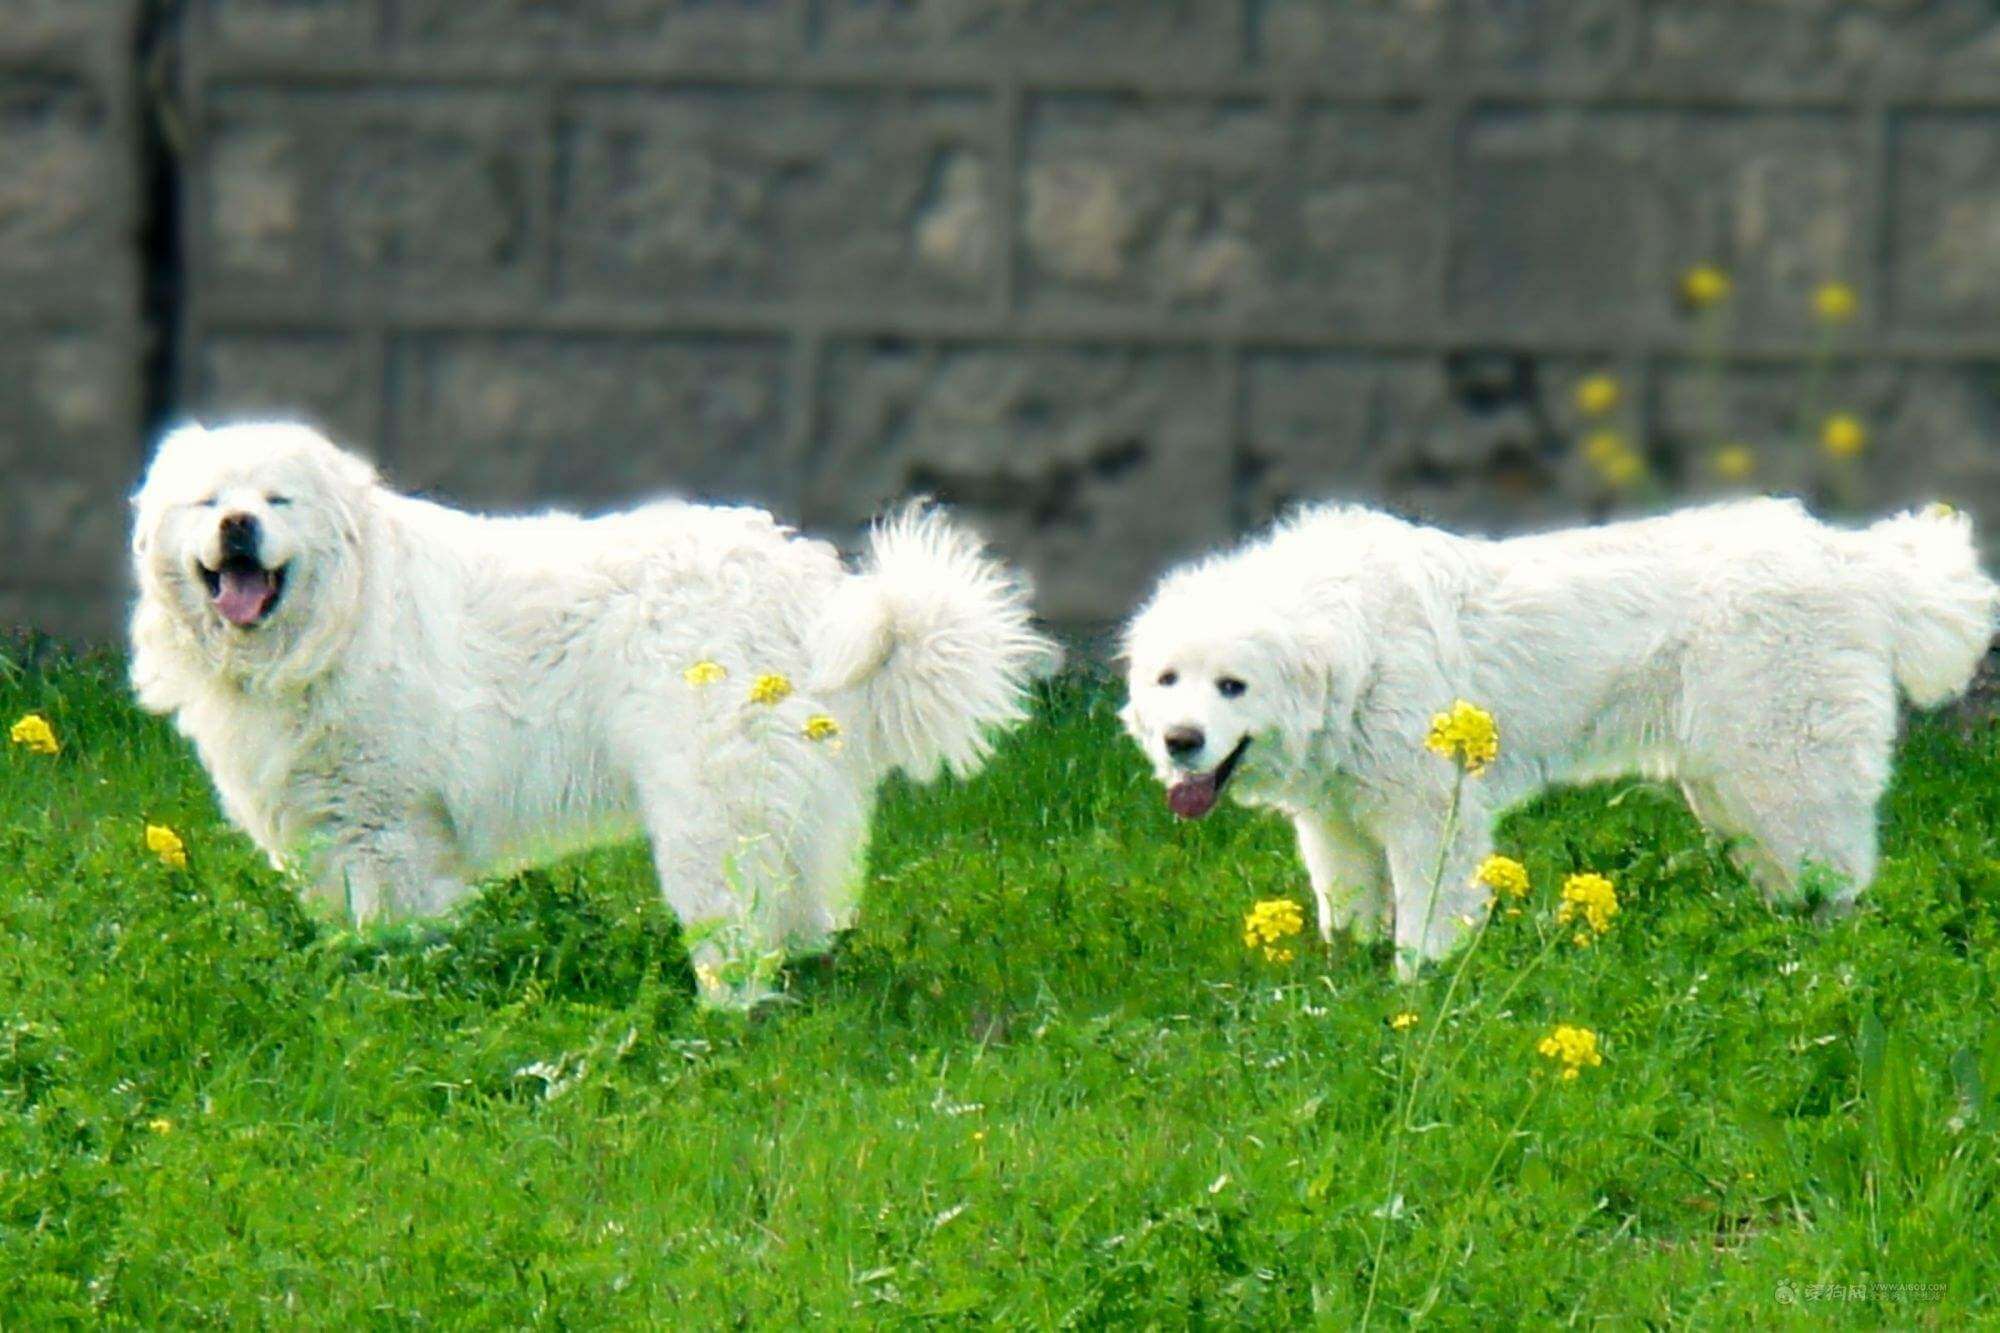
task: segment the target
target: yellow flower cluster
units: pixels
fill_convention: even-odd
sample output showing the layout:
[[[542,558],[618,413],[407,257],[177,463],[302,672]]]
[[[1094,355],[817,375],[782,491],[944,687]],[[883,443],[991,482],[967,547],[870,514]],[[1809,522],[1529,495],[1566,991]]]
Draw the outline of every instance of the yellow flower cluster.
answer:
[[[1257,902],[1244,919],[1244,944],[1249,949],[1261,949],[1266,960],[1275,963],[1290,962],[1296,954],[1282,942],[1301,933],[1304,927],[1304,916],[1298,904],[1288,899],[1274,899]]]
[[[806,739],[816,742],[822,742],[835,739],[840,735],[841,729],[839,723],[830,715],[822,713],[808,717],[802,727],[802,733]]]
[[[1557,916],[1558,924],[1567,925],[1580,915],[1591,931],[1600,936],[1610,930],[1612,920],[1619,912],[1619,904],[1615,888],[1611,880],[1594,872],[1569,875],[1564,884]],[[1592,935],[1579,929],[1575,937],[1577,945],[1589,945]]]
[[[780,673],[765,673],[758,676],[753,683],[748,696],[750,702],[762,705],[774,705],[782,701],[793,693],[793,685],[788,677]]]
[[[59,752],[60,746],[49,723],[39,714],[31,713],[23,716],[13,724],[10,730],[11,742],[36,754],[53,755]]]
[[[1733,285],[1729,275],[1721,268],[1712,264],[1702,264],[1691,267],[1683,274],[1680,286],[1681,296],[1688,305],[1698,310],[1718,306],[1727,301],[1732,293]]]
[[[154,854],[165,864],[172,868],[183,869],[187,866],[186,850],[182,839],[169,827],[163,825],[147,824],[144,830],[144,842],[147,849]]]
[[[1821,438],[1822,447],[1829,456],[1839,459],[1849,459],[1857,456],[1866,448],[1868,440],[1866,428],[1857,417],[1845,412],[1828,416],[1822,425]]]
[[[1645,474],[1646,462],[1619,431],[1603,430],[1592,433],[1584,442],[1584,457],[1607,484],[1615,488],[1622,488],[1635,484]]]
[[[1604,1059],[1598,1050],[1596,1033],[1590,1029],[1568,1025],[1559,1025],[1536,1046],[1539,1054],[1557,1061],[1562,1067],[1561,1078],[1566,1081],[1576,1079],[1583,1068],[1600,1066]]]
[[[1711,460],[1715,473],[1725,480],[1740,481],[1749,478],[1756,470],[1756,457],[1751,449],[1741,444],[1729,444],[1716,450]]]
[[[1589,375],[1578,382],[1575,392],[1575,400],[1578,408],[1585,416],[1600,417],[1612,412],[1619,404],[1621,397],[1621,389],[1618,381],[1610,375],[1601,372]]]
[[[1446,711],[1434,715],[1425,744],[1432,752],[1461,764],[1467,774],[1478,777],[1497,758],[1499,742],[1497,726],[1491,713],[1460,698]]]
[[[1396,1031],[1404,1031],[1415,1026],[1420,1021],[1418,1016],[1415,1012],[1405,1011],[1397,1014],[1389,1019],[1389,1026]]]
[[[777,704],[794,694],[794,685],[788,676],[775,672],[764,672],[754,678],[748,691],[747,700],[752,704],[769,706]],[[730,672],[720,663],[709,659],[702,659],[685,668],[682,674],[685,682],[691,687],[699,689],[718,684],[727,679]],[[802,730],[807,737],[818,742],[839,736],[840,729],[836,720],[824,713],[808,718]]]
[[[1518,860],[1502,855],[1491,855],[1481,863],[1474,876],[1475,882],[1492,890],[1496,898],[1505,897],[1518,901],[1526,896],[1530,887],[1529,877],[1525,867]]]
[[[1858,298],[1853,288],[1845,283],[1835,281],[1821,284],[1815,291],[1813,301],[1815,314],[1823,322],[1829,324],[1846,323],[1854,317],[1858,306]]]
[[[688,666],[683,672],[683,679],[690,687],[701,688],[721,682],[727,677],[727,670],[720,663],[705,659]]]

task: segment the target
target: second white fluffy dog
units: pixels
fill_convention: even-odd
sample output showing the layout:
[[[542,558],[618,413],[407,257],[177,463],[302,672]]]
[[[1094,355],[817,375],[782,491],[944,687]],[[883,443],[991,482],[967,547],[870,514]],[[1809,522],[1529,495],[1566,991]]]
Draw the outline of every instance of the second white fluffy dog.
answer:
[[[1025,587],[937,513],[912,511],[877,528],[862,570],[850,574],[829,545],[799,538],[759,510],[665,503],[606,518],[479,518],[385,490],[369,466],[300,425],[261,424],[178,431],[162,443],[135,503],[134,683],[143,706],[169,714],[195,742],[229,816],[280,864],[298,864],[315,890],[363,918],[440,912],[464,896],[474,877],[640,831],[650,837],[664,894],[685,923],[706,1000],[754,1002],[782,951],[817,948],[852,915],[876,785],[894,767],[920,778],[977,767],[992,731],[1023,717],[1023,687],[1054,649],[1031,629]]]
[[[1448,952],[1487,897],[1472,881],[1500,812],[1553,782],[1637,774],[1677,780],[1705,824],[1744,840],[1748,866],[1772,896],[1796,896],[1807,865],[1829,872],[1835,911],[1868,885],[1876,867],[1876,805],[1889,777],[1899,689],[1920,706],[1962,694],[1993,637],[1997,587],[1979,570],[1969,521],[1941,506],[1850,532],[1818,523],[1792,502],[1756,501],[1692,510],[1657,519],[1503,541],[1471,540],[1353,507],[1309,510],[1248,547],[1174,572],[1129,627],[1130,701],[1124,716],[1183,818],[1204,816],[1224,791],[1292,818],[1326,935],[1348,925],[1367,935],[1391,925],[1403,968]],[[1423,748],[1429,718],[1462,697],[1490,711],[1501,733],[1499,761],[1464,787],[1461,816],[1448,821],[1453,769]]]

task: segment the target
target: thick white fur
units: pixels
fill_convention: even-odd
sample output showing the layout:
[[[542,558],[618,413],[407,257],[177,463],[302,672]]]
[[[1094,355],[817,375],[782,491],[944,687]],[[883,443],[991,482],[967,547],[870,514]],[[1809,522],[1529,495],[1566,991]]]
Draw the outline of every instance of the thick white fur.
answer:
[[[1247,547],[1173,572],[1129,627],[1130,701],[1123,718],[1165,783],[1212,770],[1245,735],[1252,739],[1225,791],[1293,818],[1325,935],[1350,926],[1367,935],[1391,924],[1404,967],[1447,953],[1487,897],[1472,881],[1500,812],[1551,783],[1637,774],[1680,782],[1698,816],[1719,833],[1744,839],[1747,866],[1772,896],[1797,896],[1805,865],[1834,872],[1833,908],[1847,907],[1876,871],[1876,804],[1889,778],[1898,689],[1929,707],[1964,692],[1995,631],[1996,585],[1979,569],[1969,521],[1940,506],[1853,531],[1820,524],[1791,501],[1752,501],[1694,509],[1655,519],[1500,541],[1467,539],[1354,507],[1308,510]],[[1423,747],[1429,718],[1460,697],[1488,708],[1498,722],[1501,758],[1485,775],[1468,780],[1449,847],[1442,846],[1455,770]],[[1163,739],[1175,727],[1200,730],[1205,748],[1175,759]],[[1216,689],[1224,676],[1248,687],[1231,700]]]
[[[935,510],[912,509],[880,526],[860,572],[849,573],[829,545],[799,538],[762,511],[667,502],[604,518],[472,516],[384,489],[366,464],[300,425],[254,424],[178,431],[162,443],[136,500],[134,555],[140,593],[132,625],[133,681],[144,707],[169,714],[197,746],[229,816],[267,852],[358,918],[441,912],[463,897],[476,877],[640,831],[650,837],[664,895],[688,926],[708,999],[756,998],[723,982],[733,962],[818,946],[851,918],[876,786],[896,766],[919,778],[977,767],[993,731],[1023,717],[1023,684],[1052,660],[1052,647],[1030,628],[1026,588]],[[286,564],[286,591],[266,623],[238,630],[216,614],[194,566],[217,564],[219,517],[235,511],[261,520],[268,565]],[[748,701],[751,682],[765,672],[785,674],[798,689],[773,707]],[[844,728],[836,744],[806,739],[805,720],[825,712]],[[682,676],[698,660],[722,664],[726,680],[696,688]]]

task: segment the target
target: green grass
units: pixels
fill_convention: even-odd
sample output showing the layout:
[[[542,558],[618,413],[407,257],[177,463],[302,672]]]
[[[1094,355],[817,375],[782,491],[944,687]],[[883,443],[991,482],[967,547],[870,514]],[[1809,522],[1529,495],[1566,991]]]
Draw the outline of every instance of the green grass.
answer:
[[[1271,966],[1242,947],[1242,913],[1258,898],[1308,895],[1285,826],[1241,810],[1178,825],[1115,727],[1112,686],[1070,679],[976,782],[887,794],[861,923],[831,968],[794,976],[795,1003],[752,1020],[696,1012],[681,941],[638,848],[618,849],[498,885],[448,924],[354,935],[313,918],[220,816],[188,748],[130,706],[114,661],[0,667],[0,722],[40,709],[66,744],[54,759],[10,747],[0,756],[0,1302],[8,1328],[106,1318],[130,1325],[508,1326],[891,1324],[1351,1326],[1364,1304],[1384,1194],[1398,1054],[1412,1044],[1384,1021],[1406,1005],[1380,957],[1349,946]],[[1886,864],[1866,913],[1827,929],[1763,907],[1673,797],[1644,784],[1557,794],[1510,820],[1501,842],[1535,873],[1534,906],[1498,923],[1471,966],[1405,1154],[1375,1315],[1390,1326],[1433,1297],[1430,1321],[1450,1328],[1535,1323],[1967,1325],[2000,1307],[2000,1229],[1993,1221],[2000,1080],[2000,730],[1918,724],[1886,812]],[[1625,909],[1596,948],[1560,947],[1497,1012],[1495,1002],[1533,954],[1561,875],[1589,867],[1617,879]],[[1506,1133],[1546,1075],[1534,1044],[1558,1020],[1597,1028],[1608,1058],[1576,1082],[1547,1086],[1517,1136]],[[1780,1283],[1941,1283],[1929,1302],[1779,1303]],[[176,873],[140,849],[146,818],[182,831],[193,863]],[[1425,979],[1412,1007],[1431,1013],[1443,976]]]

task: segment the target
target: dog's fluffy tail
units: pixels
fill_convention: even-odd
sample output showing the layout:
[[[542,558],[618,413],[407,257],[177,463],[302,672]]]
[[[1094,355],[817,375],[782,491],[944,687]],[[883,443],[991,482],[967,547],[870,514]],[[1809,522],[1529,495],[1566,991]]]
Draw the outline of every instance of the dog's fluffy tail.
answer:
[[[993,733],[1026,717],[1025,686],[1056,668],[1060,650],[1032,627],[1027,582],[984,552],[979,541],[935,509],[917,503],[876,524],[865,561],[823,610],[812,639],[813,691],[852,700],[843,710],[851,738],[882,763],[924,780],[946,770],[963,775],[975,771],[989,752]]]
[[[1896,582],[1892,600],[1892,663],[1896,680],[1911,701],[1921,707],[1933,707],[1963,694],[1992,642],[2000,609],[2000,588],[1981,570],[1970,518],[1942,504],[1879,521],[1866,531],[1875,550],[1888,558]]]

